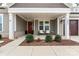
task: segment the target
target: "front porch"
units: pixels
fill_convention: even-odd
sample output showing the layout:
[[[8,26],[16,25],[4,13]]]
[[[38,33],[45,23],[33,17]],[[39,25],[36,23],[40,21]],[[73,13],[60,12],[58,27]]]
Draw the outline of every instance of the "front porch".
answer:
[[[11,8],[11,9],[8,11],[12,13],[9,14],[10,23],[9,21],[9,37],[10,39],[14,39],[16,35],[16,37],[17,37],[30,33],[38,36],[37,37],[39,36],[37,35],[43,35],[50,34],[54,35],[58,34],[62,36],[65,36],[65,39],[70,39],[70,30],[69,25],[70,27],[70,21],[68,21],[72,19],[69,13],[70,11],[68,8],[66,12],[65,8],[64,10],[62,9],[58,10],[55,8],[52,9],[52,11],[50,11],[50,7],[49,9],[46,8],[45,10],[45,8],[40,10],[37,8],[34,9],[33,7],[33,10],[34,11],[30,11],[29,12],[27,7],[26,9],[25,7],[24,12],[22,8],[20,9],[15,8],[15,10]],[[16,16],[16,15],[20,17],[21,19],[18,20],[20,21],[17,21]],[[25,20],[23,22],[19,20]],[[34,10],[37,10],[36,13]],[[62,12],[59,11],[62,10]],[[76,17],[77,21],[79,18],[77,19]],[[79,32],[79,31],[77,32],[78,34]],[[76,37],[78,35],[77,33]],[[77,29],[78,31],[78,26]],[[48,12],[49,10],[50,12]],[[75,19],[74,17],[73,19]],[[29,9],[30,10],[30,7]]]
[[[67,33],[68,31],[67,32],[68,28],[67,30],[62,27],[64,26],[63,23],[64,23],[63,20],[65,19],[62,19],[66,16],[65,15],[64,13],[28,13],[24,14],[20,13],[21,14],[17,13],[19,14],[13,14],[17,17],[13,20],[14,24],[13,22],[14,26],[14,31],[13,32],[15,36],[14,35],[15,38],[20,36],[21,35],[28,34],[29,33],[35,35],[37,35],[37,37],[43,35],[43,36],[49,34],[50,35],[54,35],[58,34],[62,36],[64,36],[64,35],[69,33]],[[25,18],[26,19],[23,18],[24,16]],[[65,30],[66,33],[64,33]],[[66,25],[65,27],[67,27]]]

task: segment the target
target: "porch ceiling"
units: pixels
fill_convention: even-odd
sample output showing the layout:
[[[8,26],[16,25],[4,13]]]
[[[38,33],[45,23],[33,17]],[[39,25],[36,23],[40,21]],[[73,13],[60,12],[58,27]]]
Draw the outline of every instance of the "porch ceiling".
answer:
[[[23,17],[27,19],[40,18],[52,18],[53,19],[58,17],[64,15],[64,13],[18,13],[20,14],[16,14]]]

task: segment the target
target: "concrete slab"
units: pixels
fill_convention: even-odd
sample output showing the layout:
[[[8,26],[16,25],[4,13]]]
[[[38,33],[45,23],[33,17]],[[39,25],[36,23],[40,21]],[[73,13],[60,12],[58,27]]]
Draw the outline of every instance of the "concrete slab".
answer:
[[[55,47],[50,47],[55,51],[56,55],[61,56],[77,56],[78,55],[79,57],[79,52],[73,49],[69,46],[53,46]],[[74,45],[73,47],[75,48]]]
[[[19,44],[23,42],[25,37],[24,36],[22,37],[18,37],[20,38],[16,39],[13,41],[9,43],[2,47],[0,47],[0,55],[6,55],[10,52],[14,50],[14,49],[18,47]]]
[[[14,50],[6,55],[10,56],[30,56],[32,52],[32,48],[34,47],[31,46],[20,46],[18,47]]]
[[[48,56],[55,55],[54,51],[52,54],[50,47],[48,46],[35,46],[33,47],[32,56]]]

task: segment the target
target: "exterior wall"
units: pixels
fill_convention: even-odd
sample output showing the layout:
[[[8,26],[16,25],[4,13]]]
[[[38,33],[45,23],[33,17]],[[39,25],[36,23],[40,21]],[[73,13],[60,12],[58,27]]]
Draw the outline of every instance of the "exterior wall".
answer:
[[[26,26],[27,22],[26,24],[26,21],[21,18],[22,17],[16,16],[16,27],[15,38],[22,36],[25,34]]]
[[[5,14],[3,13],[8,13],[8,10],[6,9],[0,9],[0,13]]]
[[[54,31],[53,32],[53,34],[57,34],[57,20],[56,19],[54,20],[50,20],[50,32]]]
[[[0,35],[1,33],[3,37],[9,37],[9,17],[8,13],[3,13],[3,30],[4,31],[0,32]]]
[[[10,7],[12,8],[69,8],[67,6],[62,3],[16,3],[12,6]]]

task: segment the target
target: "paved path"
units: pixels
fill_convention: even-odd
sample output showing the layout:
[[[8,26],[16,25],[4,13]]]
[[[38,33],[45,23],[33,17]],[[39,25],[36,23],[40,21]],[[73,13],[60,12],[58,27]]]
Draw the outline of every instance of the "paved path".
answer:
[[[18,46],[20,43],[24,41],[24,37],[21,37],[15,40],[0,48],[0,56],[79,56],[79,46]]]
[[[79,46],[18,46],[18,47],[6,55],[11,56],[79,56]]]
[[[0,55],[6,55],[10,52],[11,52],[18,47],[18,45],[22,42],[23,42],[25,37],[23,37],[25,36],[21,37],[17,39],[16,39],[13,41],[9,43],[2,47],[0,47]]]

